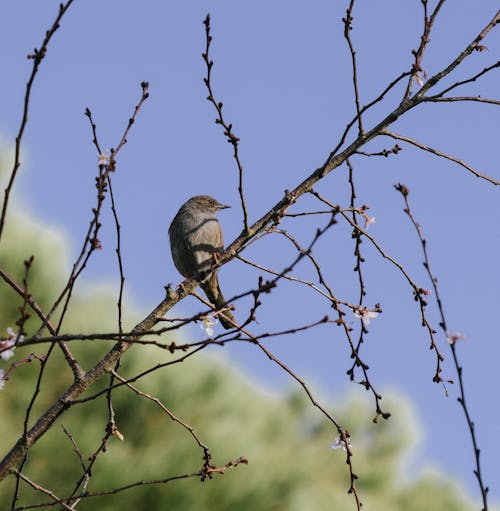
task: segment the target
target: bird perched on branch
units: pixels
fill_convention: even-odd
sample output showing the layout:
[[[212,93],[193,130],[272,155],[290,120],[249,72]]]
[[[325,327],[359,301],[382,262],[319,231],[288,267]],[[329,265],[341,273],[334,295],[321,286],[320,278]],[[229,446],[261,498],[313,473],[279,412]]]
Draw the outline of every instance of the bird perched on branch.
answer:
[[[205,195],[199,195],[191,198],[182,205],[173,220],[169,228],[169,234],[172,257],[177,270],[186,278],[193,278],[200,272],[210,267],[214,260],[223,250],[223,239],[222,230],[216,215],[219,211],[231,207],[219,203],[216,199]],[[203,280],[200,284],[210,302],[218,308],[225,307],[226,302],[219,285],[217,269]],[[218,315],[221,325],[226,329],[233,328],[234,317],[228,309]]]

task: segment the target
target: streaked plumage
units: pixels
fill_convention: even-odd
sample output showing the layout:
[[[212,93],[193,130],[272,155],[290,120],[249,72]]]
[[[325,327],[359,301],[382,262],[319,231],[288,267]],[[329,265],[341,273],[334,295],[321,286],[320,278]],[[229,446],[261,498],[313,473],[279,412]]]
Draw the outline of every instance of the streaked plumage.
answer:
[[[169,233],[172,256],[175,266],[182,275],[187,278],[193,277],[198,273],[212,264],[214,255],[223,252],[223,239],[221,227],[216,215],[218,211],[230,207],[221,204],[215,199],[209,196],[202,195],[191,198],[182,205],[172,222],[169,229]],[[210,301],[217,307],[224,306],[225,300],[219,285],[217,271],[210,274],[200,285]],[[218,316],[223,327],[227,329],[234,326],[226,319],[235,320],[230,311],[226,311]]]

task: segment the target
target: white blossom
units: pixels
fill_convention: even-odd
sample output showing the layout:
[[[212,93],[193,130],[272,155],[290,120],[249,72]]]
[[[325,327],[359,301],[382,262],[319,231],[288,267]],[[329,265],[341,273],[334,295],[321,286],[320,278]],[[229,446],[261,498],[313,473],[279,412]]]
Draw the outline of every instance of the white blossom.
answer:
[[[200,327],[207,335],[208,337],[212,337],[214,334],[214,327],[217,323],[218,322],[216,318],[209,316],[203,318],[201,322]]]
[[[13,340],[16,345],[24,342],[24,336],[22,335],[16,334],[12,328],[10,327],[9,327],[6,329],[10,339],[8,340]]]
[[[334,450],[343,449],[341,450],[347,451],[346,445],[345,441],[340,439],[339,437],[335,437],[334,441],[329,444],[329,447]],[[352,448],[351,441],[350,443],[350,438],[347,438],[347,446],[350,450]]]
[[[110,161],[110,158],[107,152],[106,151],[98,155],[98,165],[101,166],[105,166],[109,165]]]
[[[376,318],[379,314],[378,312],[367,310],[369,309],[364,309],[362,310],[358,309],[354,311],[354,315],[357,319],[361,319],[365,327],[369,325],[371,320]]]
[[[4,360],[8,360],[14,355],[14,351],[17,344],[24,342],[24,336],[22,335],[16,334],[12,328],[8,326],[7,331],[8,337],[0,340],[0,358]]]

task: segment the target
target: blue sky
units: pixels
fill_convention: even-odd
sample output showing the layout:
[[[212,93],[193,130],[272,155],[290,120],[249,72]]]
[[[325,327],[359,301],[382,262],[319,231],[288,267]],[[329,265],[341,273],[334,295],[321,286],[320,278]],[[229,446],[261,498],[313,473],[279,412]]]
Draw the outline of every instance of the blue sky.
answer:
[[[36,80],[25,138],[18,196],[32,214],[65,232],[75,254],[90,219],[97,159],[84,109],[91,108],[103,147],[115,147],[140,93],[140,81],[150,82],[150,95],[119,158],[114,187],[122,228],[127,293],[147,311],[163,298],[163,284],[181,281],[170,259],[166,229],[181,204],[190,196],[205,192],[234,207],[220,215],[227,243],[242,231],[237,191],[237,175],[230,149],[214,119],[202,80],[205,72],[201,56],[204,46],[203,18],[210,9],[213,27],[214,89],[239,138],[250,221],[258,219],[288,190],[322,164],[354,112],[350,59],[342,33],[345,2],[258,1],[206,2],[145,2],[89,0],[73,4],[54,38]],[[431,287],[422,268],[422,253],[393,185],[401,181],[410,188],[414,212],[424,230],[451,328],[468,335],[458,350],[464,369],[467,394],[482,450],[483,471],[493,500],[500,501],[500,488],[495,483],[499,469],[497,366],[500,354],[498,329],[495,322],[498,301],[498,190],[456,165],[405,146],[399,155],[387,158],[353,157],[359,204],[369,204],[377,222],[369,229],[384,248],[405,265],[421,287]],[[425,432],[418,461],[443,467],[477,498],[470,441],[453,385],[447,399],[441,386],[431,383],[435,362],[409,288],[395,269],[381,259],[365,240],[367,304],[381,303],[384,312],[372,323],[363,353],[374,384],[382,391],[394,388],[412,400]],[[411,50],[417,46],[422,25],[420,1],[388,1],[357,4],[352,37],[357,50],[361,100],[365,104],[411,64]],[[425,105],[395,123],[393,130],[459,157],[482,172],[499,179],[497,151],[500,129],[495,107],[474,103]],[[3,74],[0,108],[0,134],[11,145],[19,125],[24,86],[32,64],[24,57],[37,46],[57,11],[58,1],[3,1],[0,10],[0,52]],[[352,386],[344,373],[350,365],[345,339],[333,327],[322,327],[309,333],[271,340],[268,347],[314,386],[325,401],[340,400]],[[440,70],[477,35],[499,8],[495,0],[474,3],[463,0],[445,3],[423,63],[429,76]],[[264,332],[292,324],[304,324],[332,311],[319,298],[284,283],[264,301],[255,332]],[[338,296],[354,301],[357,295],[349,228],[341,223],[319,242],[317,254]],[[235,345],[225,348],[247,375],[272,389],[290,388],[293,382],[252,347]],[[87,281],[117,282],[112,218],[106,213],[101,240],[105,249],[96,254],[87,274]],[[262,264],[279,269],[294,256],[283,241],[269,239],[250,248],[245,255]],[[496,61],[500,44],[498,28],[485,41],[488,51],[473,54],[447,84],[468,77]],[[220,271],[226,297],[255,285],[258,273],[235,260]],[[340,168],[316,187],[333,202],[348,206],[346,168]],[[460,94],[498,98],[500,79],[495,72],[461,89]],[[397,105],[402,90],[398,89],[365,117],[369,128]],[[282,223],[303,243],[309,242],[318,222],[309,220]],[[445,354],[444,375],[455,380],[449,349],[440,333],[440,347]],[[185,300],[173,314],[195,313],[195,300]],[[295,212],[318,207],[310,197],[295,205]],[[297,267],[297,275],[313,279],[312,269],[305,263]],[[370,151],[393,146],[389,139],[370,143]],[[434,308],[428,314],[436,328],[439,320]]]

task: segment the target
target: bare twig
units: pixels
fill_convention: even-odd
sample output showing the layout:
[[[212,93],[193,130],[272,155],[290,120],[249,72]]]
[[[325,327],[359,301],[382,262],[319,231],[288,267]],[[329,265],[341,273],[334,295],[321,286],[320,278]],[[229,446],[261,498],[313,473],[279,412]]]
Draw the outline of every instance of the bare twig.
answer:
[[[358,302],[359,308],[363,306],[364,298],[366,294],[366,290],[363,276],[362,263],[365,261],[361,253],[362,236],[358,229],[353,229],[352,236],[355,240],[354,255],[356,259],[356,263],[354,269],[358,276],[359,296]],[[346,162],[349,171],[348,178],[351,194],[350,201],[350,205],[352,209],[352,220],[355,225],[358,226],[358,215],[356,211],[356,206],[355,202],[356,198],[356,189],[354,179],[354,169],[349,159]],[[360,326],[359,335],[355,350],[356,354],[359,356],[360,348],[364,341],[364,335],[366,330],[363,323],[362,318],[359,319]],[[347,373],[353,379],[356,366],[356,360],[355,358],[353,364]]]
[[[122,304],[125,279],[121,251],[121,228],[118,217],[112,186],[110,175],[108,173],[107,180],[111,202],[111,207],[115,224],[116,236],[116,246],[115,253],[116,251],[120,280],[117,306],[118,312],[118,328],[120,333],[123,333],[122,314]]]
[[[495,105],[500,107],[500,100],[489,98],[484,98],[480,96],[454,96],[456,97],[450,96],[452,97],[429,97],[424,100],[427,102],[437,102],[435,103],[444,102],[476,102]]]
[[[352,13],[354,6],[355,0],[351,0],[347,8],[345,16],[342,20],[344,24],[344,36],[347,42],[351,56],[352,68],[352,72],[353,74],[352,79],[355,99],[355,103],[357,115],[356,114],[358,125],[358,134],[362,135],[363,131],[362,112],[360,104],[360,99],[358,81],[357,71],[356,52],[353,45],[350,34],[352,27],[353,18]]]
[[[146,393],[134,386],[126,379],[122,377],[115,371],[111,371],[112,375],[120,381],[126,386],[138,395],[143,397],[155,403],[170,419],[178,424],[183,428],[188,431],[196,443],[203,451],[203,465],[206,470],[208,470],[212,467],[211,463],[212,455],[207,445],[201,441],[199,437],[191,426],[180,419],[167,408],[161,401],[161,400]]]
[[[48,489],[36,483],[26,476],[20,472],[16,470],[12,472],[14,472],[17,477],[25,482],[34,489],[49,496],[53,499],[53,504],[59,504],[65,509],[69,511],[74,511],[74,509],[67,504],[64,499],[60,499],[55,493]]]
[[[216,475],[223,475],[229,469],[235,468],[242,464],[247,465],[248,461],[245,457],[241,457],[230,461],[222,466],[212,466],[208,469],[202,468],[196,472],[168,477],[162,479],[138,481],[114,489],[99,491],[92,493],[88,493],[79,497],[70,497],[57,500],[58,501],[16,507],[11,511],[24,511],[28,509],[32,509],[46,507],[64,503],[79,499],[96,497],[120,493],[127,490],[141,486],[162,485],[175,481],[190,478],[212,478]],[[71,507],[70,511],[75,511]]]
[[[493,64],[485,68],[478,73],[469,78],[465,80],[459,81],[453,84],[435,95],[426,97],[425,101],[431,101],[448,100],[443,96],[452,90],[467,83],[471,83],[475,81],[492,70],[500,66],[500,61],[498,61]],[[498,104],[498,102],[494,102],[494,104]]]
[[[289,375],[300,385],[306,394],[313,406],[317,408],[335,427],[342,438],[349,438],[349,434],[326,408],[318,402],[303,379],[301,378],[291,369],[279,359],[272,354],[269,349],[262,344],[259,339],[244,329],[240,330],[248,336],[247,341],[258,346],[261,351],[273,362],[283,369]],[[347,493],[354,495],[358,511],[361,510],[362,504],[355,486],[355,482],[359,477],[354,473],[352,463],[352,452],[346,441],[346,449],[347,457],[346,461],[349,468],[350,478],[350,486]]]
[[[480,489],[483,505],[482,511],[488,511],[488,506],[487,497],[488,493],[488,489],[483,480],[480,461],[480,451],[476,436],[474,422],[471,417],[468,407],[465,394],[465,384],[463,374],[463,369],[459,361],[455,342],[451,342],[450,347],[459,383],[460,393],[458,400],[464,413],[471,438],[475,460],[475,467],[474,472]],[[410,192],[404,184],[395,185],[395,189],[401,193],[405,204],[404,212],[407,214],[416,230],[422,249],[424,257],[424,266],[432,283],[441,320],[439,324],[446,336],[448,336],[448,329],[445,317],[443,304],[438,287],[438,282],[431,268],[427,242],[419,224],[416,220],[411,210],[408,197]]]
[[[340,212],[341,216],[355,229],[369,240],[377,250],[383,258],[387,260],[397,268],[408,282],[413,291],[414,299],[419,303],[422,325],[427,329],[431,343],[430,348],[435,351],[436,359],[436,370],[432,380],[437,383],[442,381],[441,372],[442,371],[441,364],[444,359],[439,349],[434,337],[436,332],[428,320],[425,311],[427,304],[424,298],[425,294],[425,290],[417,285],[403,266],[385,251],[374,238],[364,229],[363,229],[349,217],[346,213]],[[313,195],[317,196],[321,201],[334,207],[327,199],[312,191]]]
[[[47,323],[47,328],[54,336],[57,332],[48,319],[47,315],[43,311],[28,291],[28,273],[33,263],[34,257],[32,256],[25,264],[26,271],[23,280],[23,287],[21,288],[7,273],[0,269],[0,277],[15,291],[23,298],[23,302],[21,314],[23,318],[22,325],[27,318],[26,308],[27,304],[38,316],[42,321]],[[82,376],[83,371],[72,353],[64,342],[60,342],[59,346],[68,364],[72,370],[75,378],[77,379]],[[20,334],[25,336],[24,327],[20,325]]]
[[[355,153],[357,154],[370,157],[377,156],[389,157],[392,154],[396,155],[403,149],[397,144],[396,144],[390,149],[384,149],[380,151],[376,152],[372,152],[358,151]]]
[[[227,137],[227,141],[233,146],[233,154],[238,170],[238,189],[243,215],[244,232],[248,233],[248,215],[243,190],[243,167],[239,155],[239,143],[240,139],[234,134],[232,124],[227,124],[222,113],[223,103],[215,99],[211,82],[211,73],[214,63],[209,57],[210,44],[212,40],[210,20],[210,16],[208,13],[204,21],[206,41],[205,51],[202,56],[207,68],[207,73],[204,82],[208,91],[208,95],[207,100],[216,108],[217,116],[215,122],[223,127],[225,136]]]
[[[83,474],[83,483],[81,493],[82,495],[86,492],[88,484],[90,480],[90,474],[85,465],[85,461],[83,456],[74,438],[68,430],[61,423],[61,428],[68,437],[73,446],[73,451],[77,454]],[[72,509],[75,509],[80,500],[79,498],[72,503]],[[72,495],[73,496],[76,491],[80,486],[80,481],[77,485],[75,490]]]
[[[148,99],[149,95],[147,82],[141,82],[142,95],[134,110],[133,114],[129,119],[120,141],[116,149],[112,149],[108,164],[103,163],[99,164],[99,173],[96,178],[97,200],[96,207],[92,209],[92,217],[80,252],[74,263],[70,276],[64,288],[52,306],[47,316],[49,320],[64,299],[63,308],[56,329],[59,332],[67,310],[74,286],[78,277],[86,267],[88,261],[95,250],[102,247],[98,238],[98,234],[101,226],[99,219],[107,188],[107,176],[116,170],[116,158],[121,148],[125,145],[129,131],[144,102]],[[93,134],[93,140],[99,152],[99,145],[97,141],[95,125],[90,111],[87,107],[85,114],[89,119]],[[45,325],[41,325],[38,334],[42,331]]]
[[[427,75],[425,71],[422,67],[422,61],[423,55],[427,46],[430,41],[430,34],[435,20],[439,12],[445,1],[446,0],[439,0],[431,16],[429,17],[427,8],[428,4],[428,0],[421,0],[423,8],[423,17],[424,21],[423,32],[421,38],[421,42],[417,50],[412,50],[412,54],[414,55],[414,62],[412,68],[411,75],[408,82],[403,101],[408,100],[412,94],[413,82],[415,79],[422,80],[417,77],[421,71],[426,79]]]
[[[332,157],[337,153],[344,144],[348,134],[352,127],[357,121],[359,116],[368,110],[376,104],[382,101],[391,90],[403,79],[412,73],[408,71],[405,71],[392,81],[377,97],[369,103],[361,108],[360,113],[355,116],[346,126],[340,140],[337,145],[331,153]]]
[[[425,100],[424,97],[428,90],[441,81],[444,77],[448,75],[470,55],[481,47],[481,43],[488,34],[500,21],[500,11],[499,9],[490,21],[470,44],[445,68],[431,77],[427,81],[415,95],[414,99]]]
[[[338,316],[337,324],[342,326],[351,351],[351,357],[353,360],[353,367],[347,371],[351,381],[354,381],[354,367],[360,367],[363,374],[363,379],[357,382],[367,390],[371,392],[375,400],[376,416],[372,419],[376,423],[380,415],[385,419],[387,419],[392,415],[388,412],[384,412],[381,407],[380,404],[382,397],[376,390],[370,380],[368,372],[369,366],[360,358],[358,350],[360,345],[355,346],[351,333],[351,329],[348,325],[344,318],[345,312],[339,307],[336,308]],[[330,202],[315,191],[311,189],[310,193],[323,203],[331,207],[333,211],[338,211],[345,219],[347,215],[343,210],[339,210],[338,207]],[[364,325],[362,323],[362,329],[365,329]],[[375,307],[379,308],[378,303]]]
[[[3,233],[10,195],[12,189],[21,163],[21,146],[24,133],[28,120],[28,114],[30,102],[31,92],[35,77],[39,69],[41,63],[46,54],[50,40],[59,27],[61,19],[74,0],[68,0],[65,4],[60,3],[58,13],[52,25],[46,32],[43,40],[39,49],[35,48],[32,54],[28,55],[28,58],[33,60],[33,67],[29,78],[26,87],[22,117],[20,126],[16,137],[14,162],[8,184],[4,191],[4,198],[0,220],[0,239]]]
[[[123,332],[122,317],[122,303],[125,279],[124,275],[122,258],[121,253],[121,227],[119,221],[115,203],[110,175],[108,173],[107,178],[111,202],[111,207],[115,224],[116,235],[117,239],[116,252],[119,271],[120,281],[117,306],[118,312],[118,327],[121,341]],[[123,438],[116,425],[115,418],[115,414],[112,401],[112,389],[115,377],[113,373],[110,377],[106,399],[108,408],[108,417],[107,432],[121,439]],[[120,360],[118,360],[115,366],[115,371],[119,370]]]
[[[451,155],[449,155],[431,147],[425,145],[411,138],[407,137],[403,135],[397,134],[387,130],[383,130],[381,134],[392,138],[406,142],[427,152],[429,152],[435,155],[456,163],[464,168],[470,172],[477,177],[485,180],[495,185],[500,185],[500,181],[495,180],[487,175],[481,173],[461,160]]]
[[[309,287],[319,294],[324,298],[336,304],[342,304],[352,309],[350,310],[356,310],[356,306],[338,298],[333,295],[326,292],[320,288],[314,283],[294,276],[288,275],[282,275],[283,279],[298,283]],[[239,254],[236,258],[249,265],[273,275],[277,276],[282,273],[254,262],[240,255]]]

